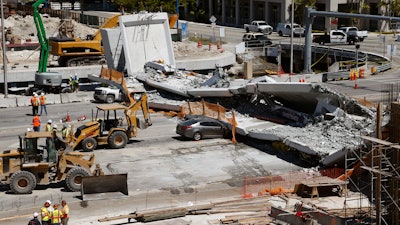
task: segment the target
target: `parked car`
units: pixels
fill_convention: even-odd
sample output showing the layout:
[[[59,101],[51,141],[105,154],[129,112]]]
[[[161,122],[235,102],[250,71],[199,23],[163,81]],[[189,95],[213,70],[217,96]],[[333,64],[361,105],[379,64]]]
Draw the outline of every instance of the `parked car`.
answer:
[[[269,25],[266,21],[258,20],[254,21],[252,21],[251,24],[244,24],[244,28],[246,31],[247,32],[259,32],[263,33],[270,34],[273,32],[273,27]]]
[[[260,47],[267,46],[272,44],[272,42],[265,34],[261,33],[245,33],[243,36],[242,41],[245,42],[245,46],[248,47]]]
[[[279,35],[280,36],[290,36],[291,34],[291,23],[278,23],[277,28],[277,32]],[[300,36],[304,36],[305,34],[305,29],[298,24],[293,23],[293,36],[299,37]]]
[[[209,117],[202,116],[200,117],[196,117],[185,120],[178,123],[176,127],[176,133],[186,138],[192,139],[197,141],[202,139],[211,138],[222,138],[229,137],[230,133],[229,129],[223,122]]]

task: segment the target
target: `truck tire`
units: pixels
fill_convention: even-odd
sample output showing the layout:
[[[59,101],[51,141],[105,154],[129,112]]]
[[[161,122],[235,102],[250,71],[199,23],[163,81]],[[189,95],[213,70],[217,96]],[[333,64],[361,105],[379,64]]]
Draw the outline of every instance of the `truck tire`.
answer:
[[[65,181],[66,181],[66,188],[71,191],[75,192],[80,191],[82,181],[82,177],[84,177],[89,176],[89,172],[85,169],[77,166],[68,171]]]
[[[120,131],[116,131],[112,133],[108,139],[108,143],[111,148],[114,149],[118,149],[123,148],[126,146],[128,139],[127,135],[124,132]]]
[[[283,36],[283,35],[282,31],[280,31],[278,32],[279,36]]]
[[[359,41],[362,42],[364,41],[364,38],[363,37],[359,37]]]
[[[97,142],[95,138],[91,137],[87,137],[89,138],[85,138],[82,142],[82,149],[86,152],[90,152],[95,150],[97,146]]]
[[[109,94],[108,96],[107,94],[106,101],[106,102],[110,104],[114,102],[115,101],[115,97],[114,96]]]
[[[31,172],[27,171],[18,171],[12,175],[10,179],[10,188],[13,193],[18,194],[28,194],[32,192],[35,188],[37,184],[36,178],[35,177]]]

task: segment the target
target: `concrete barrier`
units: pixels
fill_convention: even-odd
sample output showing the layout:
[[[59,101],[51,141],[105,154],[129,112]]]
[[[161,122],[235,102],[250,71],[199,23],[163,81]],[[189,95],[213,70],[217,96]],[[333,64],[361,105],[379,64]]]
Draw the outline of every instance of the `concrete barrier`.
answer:
[[[5,98],[0,100],[0,108],[16,107],[17,105],[17,103],[16,98],[12,97],[13,98]]]
[[[60,104],[61,102],[61,96],[58,94],[50,94],[46,95],[46,103],[49,104]]]
[[[31,104],[30,105],[30,100],[31,96],[18,96],[20,97],[16,97],[16,106],[19,107],[26,106],[30,106]]]
[[[61,103],[63,104],[67,103],[80,102],[91,102],[89,101],[93,100],[93,92],[81,92],[77,93],[64,93],[60,94],[61,98]]]
[[[61,93],[60,95],[60,99],[62,104],[69,103],[70,103],[69,96],[71,95],[68,93]]]

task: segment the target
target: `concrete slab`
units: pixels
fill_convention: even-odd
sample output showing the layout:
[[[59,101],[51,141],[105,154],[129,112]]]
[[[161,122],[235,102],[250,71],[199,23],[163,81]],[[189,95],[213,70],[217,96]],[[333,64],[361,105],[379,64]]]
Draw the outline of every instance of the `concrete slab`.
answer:
[[[264,93],[270,95],[278,96],[283,102],[288,104],[292,106],[292,107],[314,112],[318,104],[318,99],[327,98],[324,100],[329,102],[331,106],[340,107],[339,97],[331,93],[326,93],[322,91],[320,86],[315,84],[306,83],[298,82],[280,82],[270,83],[258,82],[257,85],[257,92],[260,94]]]
[[[195,97],[199,98],[202,97],[231,97],[234,95],[230,92],[229,88],[209,88],[205,87],[203,88],[198,88],[187,90],[187,93],[192,96]]]
[[[163,12],[161,13],[142,13],[130,15],[123,15],[119,17],[119,23],[122,35],[124,53],[126,61],[126,66],[128,74],[134,74],[137,72],[144,72],[144,66],[146,62],[162,59],[165,64],[176,66],[172,44],[171,46],[172,41],[170,31],[168,20],[168,14]]]
[[[177,60],[176,63],[176,68],[183,68],[187,70],[207,70],[215,68],[215,65],[223,66],[224,67],[229,65],[233,65],[236,61],[236,55],[230,52],[224,52],[214,57],[205,58],[193,59]]]
[[[182,96],[186,97],[190,97],[187,92],[188,91],[179,89],[178,88],[165,83],[155,81],[153,80],[147,79],[146,78],[145,83],[153,87],[169,92]]]

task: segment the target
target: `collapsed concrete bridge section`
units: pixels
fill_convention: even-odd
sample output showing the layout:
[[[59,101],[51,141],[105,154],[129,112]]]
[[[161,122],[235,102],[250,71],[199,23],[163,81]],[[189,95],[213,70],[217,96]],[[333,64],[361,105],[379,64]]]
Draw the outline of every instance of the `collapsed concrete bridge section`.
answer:
[[[374,125],[372,111],[359,105],[354,101],[316,84],[300,82],[277,82],[272,78],[265,76],[249,80],[241,79],[234,79],[226,74],[221,65],[211,74],[197,74],[189,71],[175,70],[171,73],[168,68],[177,68],[172,49],[172,43],[167,22],[168,18],[165,13],[153,13],[149,14],[128,15],[120,17],[120,27],[112,30],[102,30],[108,66],[121,71],[126,70],[129,76],[154,88],[170,94],[181,101],[159,98],[159,96],[149,98],[154,104],[165,105],[182,105],[187,100],[195,101],[202,98],[212,101],[216,99],[223,101],[236,102],[231,108],[236,111],[237,134],[271,142],[279,142],[293,150],[298,151],[303,158],[314,162],[318,161],[329,165],[340,159],[335,152],[339,152],[346,148],[355,148],[361,143],[360,135],[367,135],[372,133]],[[158,65],[156,68],[150,65]]]

